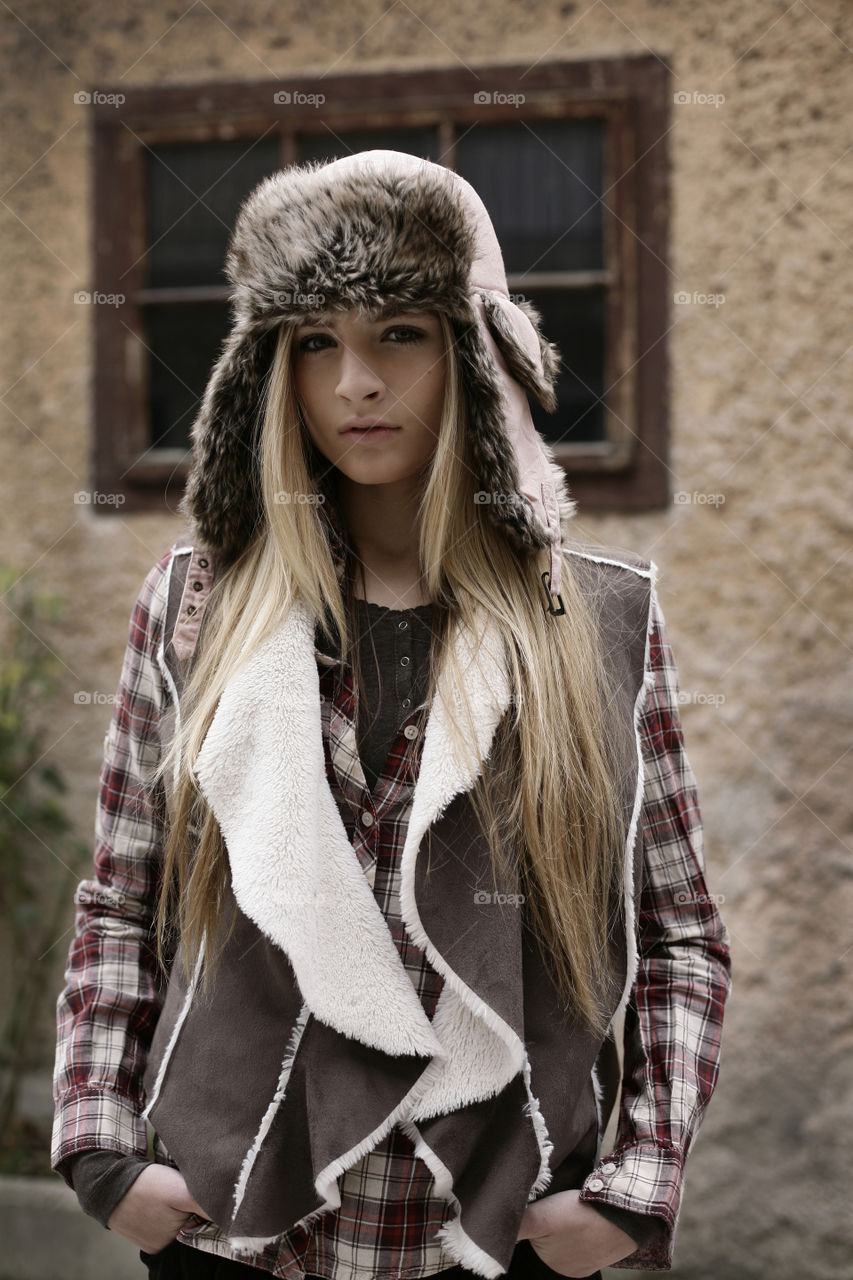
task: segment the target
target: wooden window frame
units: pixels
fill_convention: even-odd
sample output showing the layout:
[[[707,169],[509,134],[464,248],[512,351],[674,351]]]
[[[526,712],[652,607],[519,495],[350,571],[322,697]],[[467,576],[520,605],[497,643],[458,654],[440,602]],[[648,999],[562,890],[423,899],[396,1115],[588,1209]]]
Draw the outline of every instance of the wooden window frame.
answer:
[[[604,395],[608,442],[555,445],[555,456],[567,471],[571,492],[582,508],[631,511],[668,504],[668,147],[670,72],[662,58],[648,56],[479,67],[475,70],[423,69],[246,83],[229,82],[122,90],[122,105],[101,102],[94,106],[93,287],[100,294],[124,295],[122,306],[94,306],[94,479],[99,492],[123,495],[122,511],[176,510],[191,460],[187,451],[149,449],[144,377],[143,302],[227,299],[228,288],[144,289],[145,146],[174,142],[257,139],[277,130],[281,166],[296,162],[295,133],[407,125],[437,125],[442,161],[453,168],[453,131],[465,123],[538,120],[590,115],[605,116],[604,212],[605,266],[604,271],[508,276],[509,292],[524,293],[536,287],[607,283]],[[474,102],[476,92],[524,96],[523,105]],[[317,107],[298,99],[322,89],[330,106]],[[273,99],[284,87],[296,99],[283,109]],[[93,503],[96,512],[115,509]]]

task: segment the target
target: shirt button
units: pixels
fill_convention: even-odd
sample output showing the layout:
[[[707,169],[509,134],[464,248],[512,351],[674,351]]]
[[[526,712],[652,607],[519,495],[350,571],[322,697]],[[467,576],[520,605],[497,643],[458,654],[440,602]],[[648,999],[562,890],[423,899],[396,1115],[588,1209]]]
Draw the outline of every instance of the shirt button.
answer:
[[[604,1182],[599,1178],[593,1178],[587,1185],[589,1191],[596,1192],[602,1190],[604,1186]]]
[[[408,739],[414,739],[418,733],[418,728],[414,725],[407,725],[404,730],[404,736]]]
[[[363,811],[361,814],[361,821],[364,826],[370,827],[374,821],[373,815],[368,811]]]
[[[402,700],[401,704],[403,707],[407,707],[411,704],[411,700],[410,698],[406,698]]]
[[[408,624],[406,620],[402,620],[398,622],[398,629],[402,630],[407,628]]]
[[[400,665],[405,666],[409,665],[410,660],[408,656],[403,656],[400,660]]]
[[[601,1172],[608,1176],[616,1172],[617,1166],[611,1162],[606,1162],[601,1165]]]

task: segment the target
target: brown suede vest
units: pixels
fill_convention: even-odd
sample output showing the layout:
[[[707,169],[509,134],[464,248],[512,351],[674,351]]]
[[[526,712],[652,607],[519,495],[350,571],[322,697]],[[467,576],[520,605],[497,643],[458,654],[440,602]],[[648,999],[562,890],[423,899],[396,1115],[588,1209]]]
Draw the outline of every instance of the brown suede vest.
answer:
[[[144,1078],[149,1119],[199,1201],[228,1237],[270,1239],[331,1202],[314,1184],[321,1170],[337,1172],[357,1162],[354,1153],[390,1119],[431,1061],[424,1055],[393,1056],[346,1036],[314,1017],[300,990],[288,955],[240,909],[210,997],[188,994],[180,963],[174,963],[165,1002],[153,1039]],[[415,896],[422,925],[440,955],[447,957],[462,988],[522,1040],[529,1066],[494,1096],[406,1125],[437,1177],[436,1186],[459,1203],[458,1230],[468,1252],[482,1250],[481,1274],[496,1275],[508,1267],[527,1200],[580,1186],[596,1161],[600,1139],[618,1092],[618,1062],[611,1033],[601,1039],[562,1012],[552,982],[520,910],[477,909],[477,891],[493,887],[489,850],[465,791],[455,795],[431,828],[433,856],[415,862]],[[614,741],[627,741],[619,771],[629,844],[614,983],[601,999],[611,1019],[631,989],[636,953],[636,903],[643,861],[636,714],[643,688],[651,588],[650,564],[631,554],[569,544],[571,568],[582,590],[593,594],[614,694],[608,707]],[[211,555],[185,541],[175,546],[160,663],[174,700],[161,722],[162,749],[168,747],[215,567]],[[223,918],[230,920],[233,898],[229,895]],[[548,1164],[543,1178],[543,1143]]]

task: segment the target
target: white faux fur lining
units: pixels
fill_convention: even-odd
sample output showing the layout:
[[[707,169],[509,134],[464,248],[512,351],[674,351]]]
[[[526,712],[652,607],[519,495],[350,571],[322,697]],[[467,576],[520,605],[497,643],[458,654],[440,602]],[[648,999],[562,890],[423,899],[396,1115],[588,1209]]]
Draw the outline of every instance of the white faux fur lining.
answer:
[[[456,794],[470,786],[478,769],[475,759],[457,760],[444,708],[445,697],[459,714],[459,693],[446,675],[429,714],[402,859],[401,911],[410,935],[447,981],[434,1020],[429,1022],[348,837],[327,781],[323,752],[313,614],[297,602],[277,631],[258,649],[225,689],[194,769],[221,828],[229,851],[234,893],[240,908],[290,957],[303,998],[316,1017],[342,1033],[391,1054],[419,1053],[431,1060],[422,1077],[414,1119],[444,1113],[497,1093],[523,1069],[524,1045],[514,1031],[456,975],[425,934],[414,899],[414,868],[422,837]],[[474,716],[474,732],[481,757],[485,760],[511,691],[497,622],[483,614],[479,646],[459,623],[453,641]]]
[[[303,998],[318,1019],[347,1036],[390,1054],[433,1056],[442,1052],[349,839],[325,773],[319,683],[315,654],[313,616],[303,602],[296,602],[279,627],[247,660],[224,690],[193,770],[223,832],[231,865],[233,893],[241,910],[289,956]]]

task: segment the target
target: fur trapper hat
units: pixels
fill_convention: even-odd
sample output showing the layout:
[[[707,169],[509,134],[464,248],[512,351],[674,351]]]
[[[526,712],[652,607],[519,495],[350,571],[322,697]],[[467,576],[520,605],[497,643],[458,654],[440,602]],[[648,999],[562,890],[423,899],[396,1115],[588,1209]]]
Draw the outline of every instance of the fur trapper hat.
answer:
[[[519,548],[550,550],[547,590],[560,595],[562,526],[574,513],[563,472],[546,441],[534,428],[525,391],[553,412],[560,353],[541,333],[539,314],[529,302],[510,300],[500,246],[486,208],[471,184],[446,167],[403,152],[373,149],[327,163],[313,161],[273,173],[256,187],[241,207],[228,247],[225,272],[232,285],[233,326],[212,372],[192,431],[193,461],[180,510],[198,541],[228,563],[238,556],[264,521],[258,463],[262,383],[270,367],[280,324],[298,324],[321,310],[398,306],[400,310],[443,311],[451,322],[464,390],[479,490],[484,491],[489,514]]]

